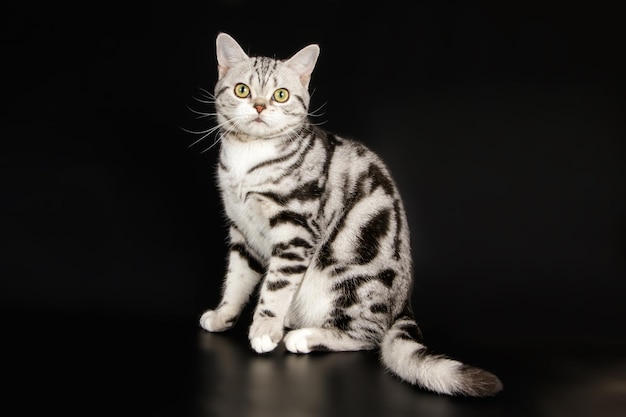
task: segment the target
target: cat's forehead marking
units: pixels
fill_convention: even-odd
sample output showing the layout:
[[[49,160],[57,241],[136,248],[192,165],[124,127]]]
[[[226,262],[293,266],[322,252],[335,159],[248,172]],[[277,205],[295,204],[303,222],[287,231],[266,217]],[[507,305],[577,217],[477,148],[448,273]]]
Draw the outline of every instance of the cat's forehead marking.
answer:
[[[267,57],[254,57],[252,63],[252,67],[254,70],[250,77],[249,82],[251,85],[255,78],[261,88],[266,87],[270,80],[270,79],[276,83],[275,71],[278,65],[278,61]]]

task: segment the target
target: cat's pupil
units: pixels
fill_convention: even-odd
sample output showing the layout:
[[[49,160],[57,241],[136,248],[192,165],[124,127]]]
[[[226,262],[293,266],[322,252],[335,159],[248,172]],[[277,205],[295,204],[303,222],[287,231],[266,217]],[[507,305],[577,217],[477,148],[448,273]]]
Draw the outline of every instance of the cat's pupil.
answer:
[[[235,86],[235,93],[238,97],[243,98],[247,97],[249,94],[249,89],[246,84],[240,83]]]
[[[274,93],[274,100],[278,101],[278,102],[282,103],[286,102],[289,97],[289,94],[288,90],[284,88],[279,88],[281,89],[277,89]]]

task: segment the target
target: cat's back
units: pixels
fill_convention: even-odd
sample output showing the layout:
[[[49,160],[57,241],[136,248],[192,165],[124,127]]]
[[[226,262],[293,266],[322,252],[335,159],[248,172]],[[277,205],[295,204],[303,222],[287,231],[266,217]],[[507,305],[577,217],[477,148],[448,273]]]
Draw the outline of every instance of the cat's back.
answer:
[[[376,152],[359,140],[348,136],[339,135],[325,131],[321,131],[321,135],[323,136],[331,155],[331,161],[328,165],[328,174],[334,184],[342,184],[349,188],[354,187],[358,184],[368,183],[371,186],[382,186],[385,193],[392,195],[397,195],[397,190],[392,175],[386,164],[383,160]]]

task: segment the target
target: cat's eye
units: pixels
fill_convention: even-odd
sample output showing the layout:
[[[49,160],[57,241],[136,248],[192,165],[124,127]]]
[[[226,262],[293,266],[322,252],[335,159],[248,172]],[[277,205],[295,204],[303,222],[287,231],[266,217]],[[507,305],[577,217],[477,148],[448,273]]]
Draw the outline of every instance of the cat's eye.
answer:
[[[280,103],[283,103],[287,101],[289,97],[289,92],[287,89],[283,88],[279,88],[274,92],[273,97],[274,100]]]
[[[234,91],[236,96],[241,98],[245,98],[249,96],[250,92],[249,88],[246,84],[242,83],[238,83],[235,87]]]

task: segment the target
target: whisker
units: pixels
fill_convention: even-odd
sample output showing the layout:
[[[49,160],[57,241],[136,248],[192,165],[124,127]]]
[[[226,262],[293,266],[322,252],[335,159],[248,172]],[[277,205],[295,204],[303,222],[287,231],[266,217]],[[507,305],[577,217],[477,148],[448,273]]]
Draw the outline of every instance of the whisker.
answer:
[[[196,118],[202,118],[206,117],[213,116],[217,115],[217,113],[208,113],[202,112],[195,110],[189,106],[186,106],[189,110],[195,114],[200,115]]]
[[[325,114],[325,110],[324,112],[320,112],[325,105],[326,107],[327,102],[324,103],[314,110],[307,113],[310,116],[317,117],[321,116]]]
[[[212,99],[215,100],[215,96],[209,91],[203,88],[199,87],[198,89],[207,97]]]
[[[206,104],[214,104],[215,102],[215,100],[214,99],[208,100],[203,99],[193,96],[192,97],[192,98],[201,103]]]
[[[312,118],[317,118],[325,115],[326,113],[327,112],[321,110],[326,106],[327,102],[324,102],[318,107],[312,111],[308,111],[307,116],[308,116]],[[320,126],[328,122],[327,121],[313,122],[310,120],[309,122],[314,126]]]
[[[181,130],[185,131],[185,132],[198,135],[202,135],[201,137],[189,145],[188,147],[191,147],[195,145],[213,133],[219,130],[225,123],[218,125],[205,130],[199,131],[195,131],[191,130],[181,127]]]
[[[200,131],[196,131],[184,128],[185,127],[181,127],[179,128],[187,133],[198,135],[199,134],[203,134],[210,133],[215,130],[215,127],[212,127],[212,128]]]
[[[317,122],[313,122],[309,121],[310,124],[314,126],[320,126],[325,124],[329,121],[325,120],[323,121]]]
[[[202,154],[206,152],[212,148],[218,143],[221,141],[222,137],[221,135],[218,135],[215,139],[213,143],[207,148],[200,152],[200,154]]]
[[[190,148],[192,147],[213,133],[216,129],[209,129],[208,131],[204,131],[206,132],[198,139],[189,145],[187,146]],[[196,132],[189,132],[192,133],[198,133]],[[185,130],[184,128],[183,130]]]

